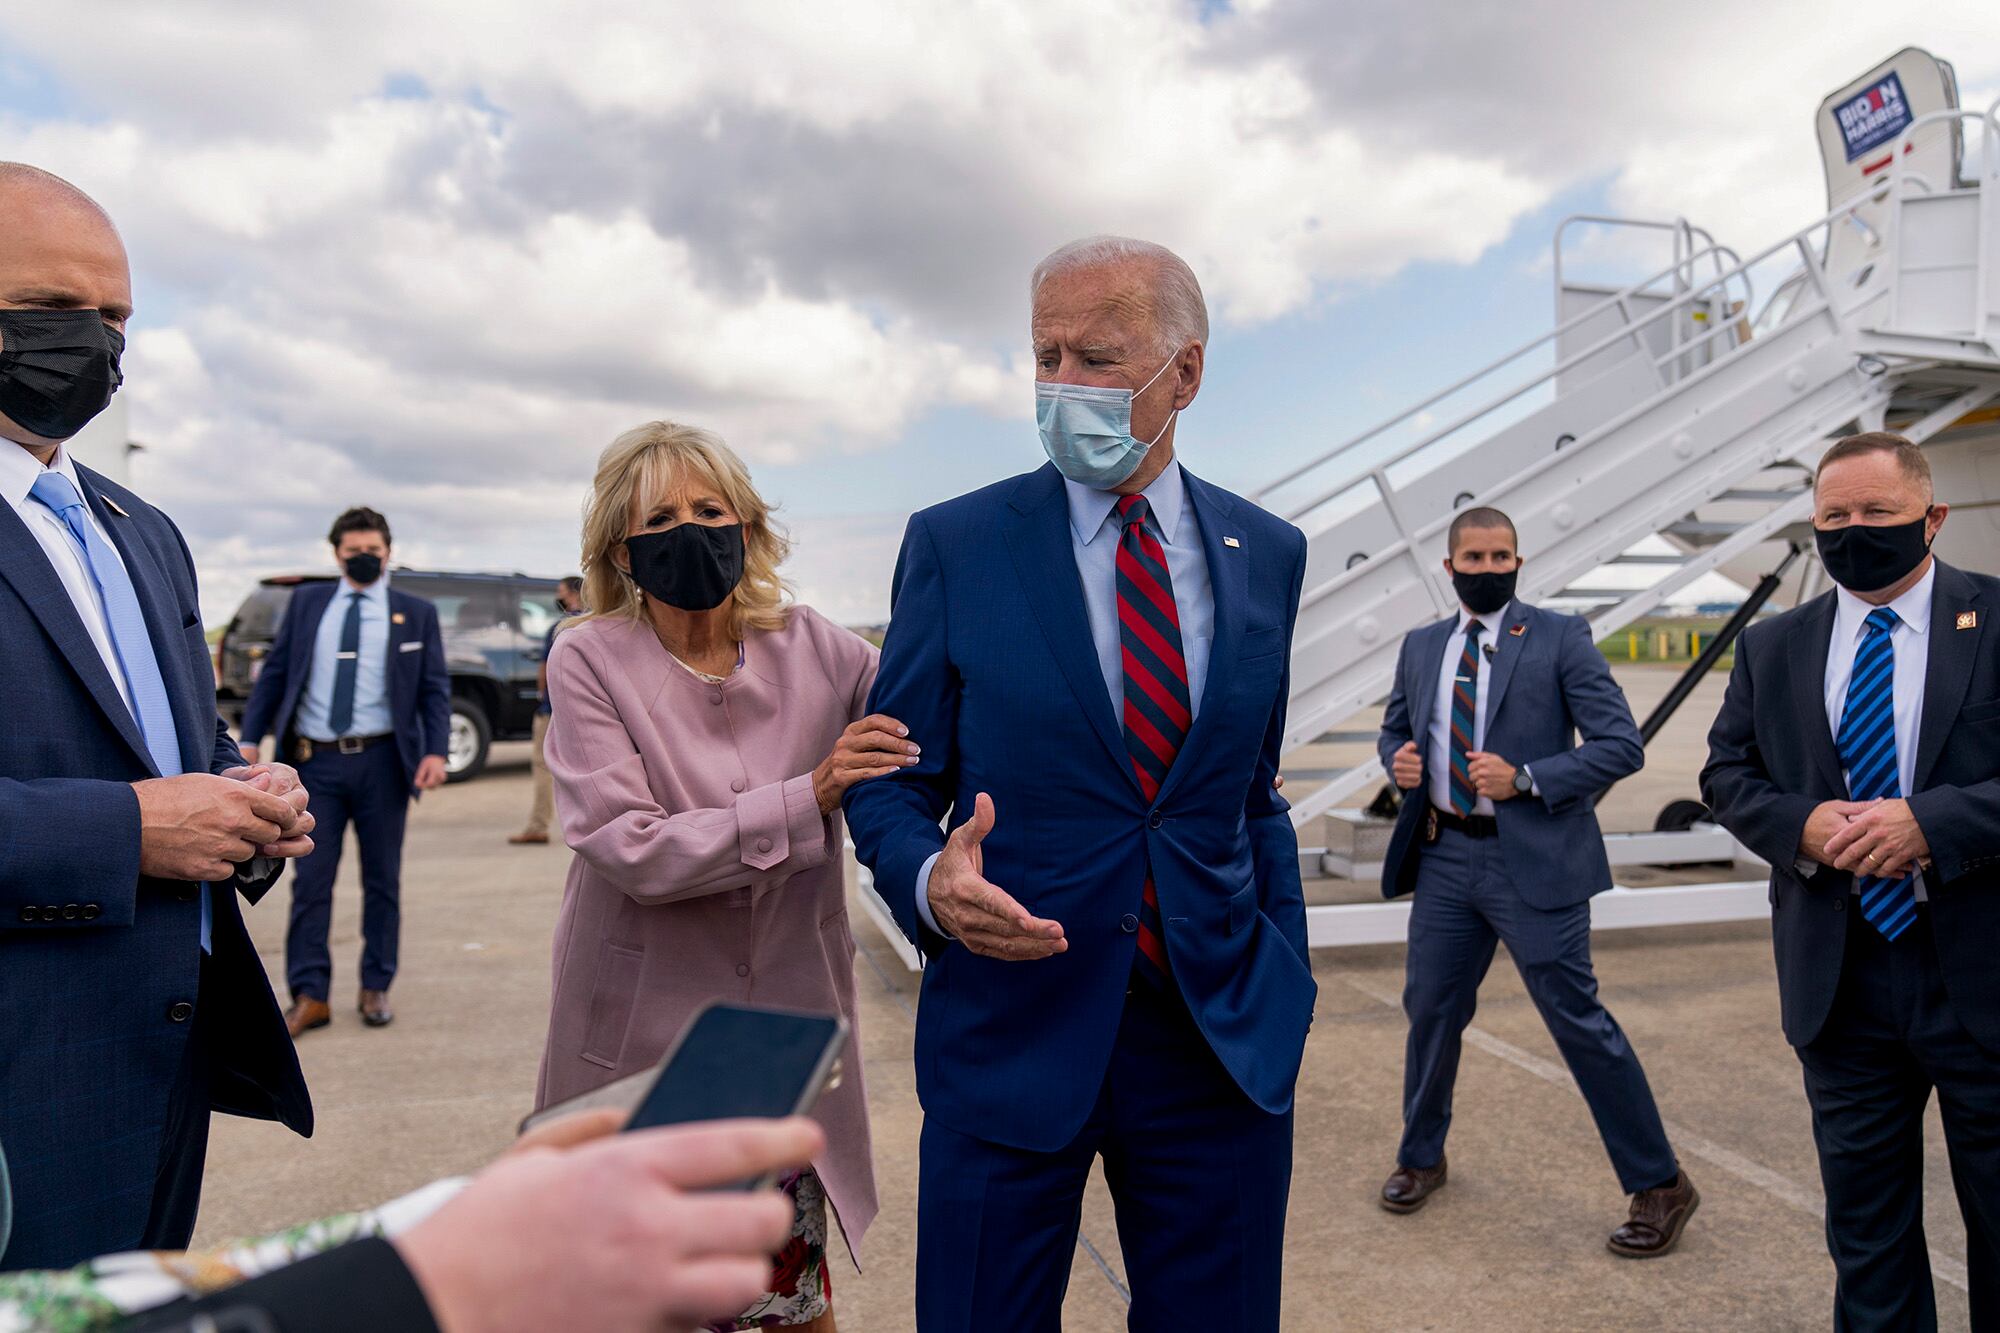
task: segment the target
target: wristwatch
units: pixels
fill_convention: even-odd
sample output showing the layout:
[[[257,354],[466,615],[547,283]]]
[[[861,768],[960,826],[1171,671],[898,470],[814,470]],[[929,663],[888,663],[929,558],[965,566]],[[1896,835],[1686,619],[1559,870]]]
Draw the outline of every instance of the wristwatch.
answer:
[[[1532,792],[1534,784],[1532,777],[1525,766],[1517,769],[1512,785],[1515,792],[1520,795],[1526,795]]]

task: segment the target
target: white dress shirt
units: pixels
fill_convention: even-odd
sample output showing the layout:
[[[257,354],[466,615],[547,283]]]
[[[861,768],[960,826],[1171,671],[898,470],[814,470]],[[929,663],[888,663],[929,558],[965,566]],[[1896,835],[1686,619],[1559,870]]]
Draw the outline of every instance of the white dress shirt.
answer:
[[[1917,583],[1887,605],[1899,618],[1890,632],[1894,657],[1892,707],[1900,790],[1905,797],[1911,794],[1927,667],[1931,608],[1936,568],[1934,561]],[[1841,586],[1836,591],[1835,614],[1824,679],[1824,696],[1830,736],[1839,737],[1855,656],[1866,633],[1866,617],[1877,608]]]
[[[1897,614],[1897,622],[1890,632],[1893,658],[1892,710],[1899,786],[1903,797],[1911,795],[1928,662],[1929,632],[1936,565],[1934,560],[1919,581],[1886,606]],[[1830,735],[1838,740],[1856,653],[1866,633],[1866,617],[1877,608],[1845,588],[1836,586],[1835,614],[1824,679],[1824,697]],[[1916,883],[1917,900],[1928,901],[1922,877]],[[1807,860],[1803,866],[1818,866]]]
[[[1198,522],[1186,497],[1185,479],[1179,462],[1174,460],[1141,493],[1148,502],[1147,528],[1162,542],[1181,630],[1183,655],[1187,669],[1191,716],[1199,717],[1214,635],[1215,609],[1212,585]],[[1117,612],[1116,556],[1123,525],[1114,512],[1122,496],[1115,492],[1098,490],[1064,479],[1072,542],[1094,646],[1114,713],[1122,715],[1124,680],[1120,625]],[[925,861],[917,878],[917,913],[926,926],[942,934],[931,912],[927,887],[938,852]]]
[[[1472,751],[1484,750],[1492,664],[1497,648],[1497,636],[1506,618],[1507,606],[1479,617],[1460,609],[1456,630],[1447,642],[1428,730],[1425,762],[1431,801],[1436,808],[1451,813],[1450,780],[1450,726],[1453,691],[1464,650],[1466,626],[1476,619],[1482,626],[1479,644]],[[1495,810],[1491,798],[1476,794],[1472,815],[1492,816]]]
[[[82,496],[85,492],[73,461],[61,447],[47,469],[25,448],[11,441],[0,440],[0,491],[40,543],[128,709],[131,705],[130,691],[119,663],[97,587],[73,532],[54,511],[31,496],[32,487],[45,469],[61,473]],[[121,558],[110,536],[86,501],[86,519],[104,541],[114,558]]]
[[[330,719],[341,639],[352,594],[361,594],[361,619],[352,720],[344,735],[359,737],[379,736],[395,730],[388,693],[389,577],[386,571],[375,583],[359,590],[343,577],[317,629],[307,685],[300,702],[296,724],[298,734],[314,742],[329,743],[342,738],[333,734]]]

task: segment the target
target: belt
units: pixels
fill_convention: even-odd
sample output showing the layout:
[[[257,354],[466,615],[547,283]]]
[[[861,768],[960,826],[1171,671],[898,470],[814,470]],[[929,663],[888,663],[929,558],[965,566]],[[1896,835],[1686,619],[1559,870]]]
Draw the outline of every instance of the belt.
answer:
[[[1429,841],[1435,841],[1438,831],[1451,830],[1471,838],[1480,839],[1497,837],[1497,819],[1492,816],[1461,816],[1433,805],[1429,811]]]
[[[295,762],[304,762],[311,759],[317,751],[336,752],[343,755],[357,755],[376,745],[394,740],[395,732],[363,737],[343,737],[335,741],[316,741],[303,737],[296,738]]]

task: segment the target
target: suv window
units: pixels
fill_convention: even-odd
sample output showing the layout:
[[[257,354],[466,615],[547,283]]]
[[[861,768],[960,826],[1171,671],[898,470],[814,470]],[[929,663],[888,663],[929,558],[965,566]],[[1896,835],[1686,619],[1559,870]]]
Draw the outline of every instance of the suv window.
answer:
[[[552,589],[524,589],[519,590],[519,627],[522,634],[538,643],[545,639],[552,626],[562,618],[556,606],[556,592]]]
[[[437,580],[398,576],[392,584],[395,588],[432,602],[437,609],[441,631],[446,634],[488,631],[513,622],[504,604],[502,588],[492,584]]]
[[[228,631],[231,637],[256,641],[268,641],[274,639],[285,608],[293,595],[294,587],[282,585],[263,585],[253,590],[241,605]]]

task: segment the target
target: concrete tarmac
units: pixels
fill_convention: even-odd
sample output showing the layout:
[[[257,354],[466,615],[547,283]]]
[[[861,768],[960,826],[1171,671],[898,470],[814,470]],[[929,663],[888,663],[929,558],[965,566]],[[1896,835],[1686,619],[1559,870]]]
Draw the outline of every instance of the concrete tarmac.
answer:
[[[1594,945],[1602,993],[1639,1053],[1702,1205],[1675,1254],[1645,1263],[1616,1258],[1603,1243],[1626,1209],[1586,1109],[1503,950],[1486,982],[1460,1070],[1448,1186],[1419,1214],[1393,1217],[1374,1203],[1398,1141],[1404,1022],[1398,1006],[1404,950],[1388,946],[1316,952],[1319,1004],[1299,1089],[1296,1158],[1285,1268],[1287,1330],[1821,1329],[1830,1325],[1833,1272],[1824,1250],[1817,1169],[1798,1063],[1782,1038],[1767,925],[1746,923],[1599,933]],[[300,1043],[320,1122],[310,1142],[269,1124],[216,1118],[198,1245],[389,1199],[440,1176],[474,1171],[502,1149],[530,1105],[546,1018],[550,934],[570,853],[505,845],[529,805],[526,746],[500,746],[485,777],[428,795],[413,813],[405,863],[402,961],[391,1029],[366,1030],[353,1010],[360,899],[350,846],[335,898],[335,1023]],[[857,977],[882,1214],[868,1237],[860,1275],[841,1257],[834,1270],[836,1311],[847,1333],[911,1329],[919,1111],[910,1059],[918,981],[857,911]],[[1087,1196],[1065,1311],[1065,1328],[1080,1333],[1123,1329],[1127,1288],[1109,1197],[1098,1178]],[[1721,682],[1708,682],[1653,749],[1647,773],[1620,788],[1605,807],[1607,828],[1647,828],[1658,805],[1691,790]],[[1927,1213],[1943,1328],[1967,1328],[1963,1236],[1934,1109],[1924,1154]],[[281,997],[287,889],[282,883],[248,919]],[[1672,679],[1659,668],[1620,667],[1619,675],[1641,716]],[[1315,901],[1362,900],[1372,886],[1316,884]]]

